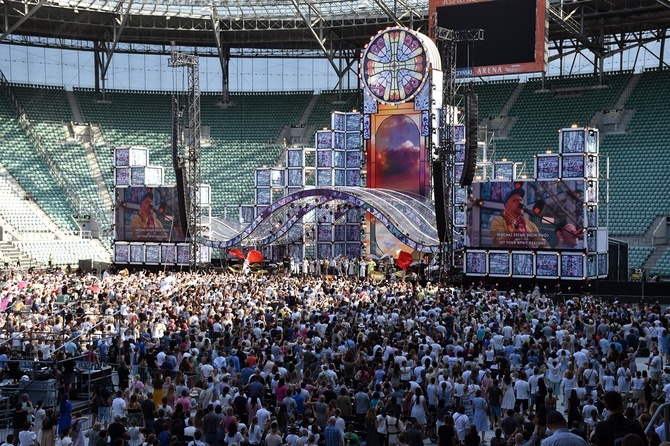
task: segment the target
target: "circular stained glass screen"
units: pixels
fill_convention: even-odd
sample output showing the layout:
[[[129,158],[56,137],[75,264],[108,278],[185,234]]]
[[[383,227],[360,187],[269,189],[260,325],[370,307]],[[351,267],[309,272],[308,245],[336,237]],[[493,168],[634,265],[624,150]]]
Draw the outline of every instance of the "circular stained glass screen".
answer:
[[[373,39],[364,51],[361,59],[362,63],[361,71],[364,86],[376,100],[383,103],[396,104],[413,99],[421,90],[427,79],[427,69],[428,63],[424,46],[414,32],[405,28],[391,28],[380,33]]]

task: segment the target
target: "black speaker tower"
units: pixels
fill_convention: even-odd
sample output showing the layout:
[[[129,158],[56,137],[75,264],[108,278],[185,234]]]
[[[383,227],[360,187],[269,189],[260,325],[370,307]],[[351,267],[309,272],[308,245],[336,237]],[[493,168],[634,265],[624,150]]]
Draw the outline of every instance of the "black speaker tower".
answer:
[[[432,165],[433,173],[433,185],[435,205],[436,226],[440,243],[445,243],[449,241],[447,230],[447,218],[446,214],[448,207],[445,201],[445,173],[443,168],[444,164],[442,161],[433,161]]]
[[[173,115],[171,144],[172,146],[172,156],[173,166],[175,173],[178,198],[179,215],[181,222],[183,233],[187,235],[189,220],[187,219],[186,202],[186,193],[184,183],[184,170],[178,154],[178,147],[180,127],[179,123],[182,111],[178,106],[177,98],[173,96],[172,111]]]
[[[476,161],[478,145],[477,135],[478,131],[478,95],[470,90],[465,93],[466,134],[465,156],[463,170],[459,185],[463,187],[471,185],[473,181],[476,167]]]

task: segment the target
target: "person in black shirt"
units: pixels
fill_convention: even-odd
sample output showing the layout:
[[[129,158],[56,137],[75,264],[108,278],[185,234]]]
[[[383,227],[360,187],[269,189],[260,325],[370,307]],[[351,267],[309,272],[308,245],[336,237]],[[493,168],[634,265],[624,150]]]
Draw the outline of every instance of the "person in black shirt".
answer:
[[[147,398],[144,398],[141,404],[141,409],[143,417],[145,424],[145,434],[147,435],[153,432],[155,420],[156,407],[153,401],[153,395],[152,391],[147,393]]]
[[[498,380],[494,379],[492,384],[487,390],[489,401],[490,423],[491,428],[495,425],[497,427],[500,421],[501,417],[501,399],[503,395],[502,389],[500,389]]]
[[[415,419],[412,424],[411,428],[407,430],[405,434],[407,443],[410,446],[423,446],[423,438],[418,420]]]
[[[467,434],[466,434],[464,442],[465,446],[479,446],[481,438],[480,437],[477,432],[477,427],[473,425],[469,427],[469,429]]]
[[[73,381],[76,368],[76,363],[71,354],[68,352],[64,360],[60,364],[60,368],[62,380],[62,383],[64,387],[64,391],[69,393],[71,391],[70,386]]]
[[[624,409],[621,395],[618,392],[612,391],[606,392],[603,399],[606,408],[610,414],[607,419],[601,422],[596,425],[595,434],[596,446],[610,446],[615,444],[615,440],[619,439],[630,433],[635,434],[641,438],[642,444],[646,446],[649,443],[642,427],[637,421],[627,419],[623,413]]]
[[[444,415],[444,424],[439,427],[437,434],[438,435],[437,442],[437,446],[454,446],[458,444],[458,441],[454,427],[454,423],[452,415]]]
[[[117,370],[118,377],[119,381],[119,390],[123,390],[127,389],[129,384],[130,370],[123,359]]]
[[[18,443],[19,434],[24,424],[27,420],[28,412],[23,410],[21,402],[17,402],[15,406],[15,410],[12,419],[12,425],[14,438]]]
[[[510,409],[507,412],[507,416],[503,419],[501,423],[501,427],[506,437],[508,438],[514,435],[518,430],[519,426],[517,421],[514,415],[514,410]]]
[[[116,415],[114,418],[114,422],[109,425],[107,430],[110,438],[110,443],[113,445],[117,439],[125,440],[125,438],[127,435],[127,431],[123,423],[122,424],[122,419],[120,415]]]

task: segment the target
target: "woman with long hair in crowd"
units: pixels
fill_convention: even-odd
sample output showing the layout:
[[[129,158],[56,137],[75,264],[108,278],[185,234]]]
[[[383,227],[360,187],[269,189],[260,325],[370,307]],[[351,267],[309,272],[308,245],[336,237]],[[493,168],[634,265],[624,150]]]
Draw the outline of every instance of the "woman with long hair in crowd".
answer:
[[[379,425],[377,414],[375,408],[370,407],[367,412],[365,418],[366,442],[367,446],[381,446],[379,440],[379,435],[377,429]]]

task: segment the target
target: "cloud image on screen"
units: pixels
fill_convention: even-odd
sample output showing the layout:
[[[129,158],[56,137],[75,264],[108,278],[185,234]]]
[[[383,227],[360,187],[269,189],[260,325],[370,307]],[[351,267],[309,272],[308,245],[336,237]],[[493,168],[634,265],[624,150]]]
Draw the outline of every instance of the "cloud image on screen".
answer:
[[[420,186],[420,164],[421,156],[420,133],[416,123],[406,116],[402,115],[396,115],[383,120],[376,134],[376,157],[375,161],[377,164],[376,187],[417,192]]]

